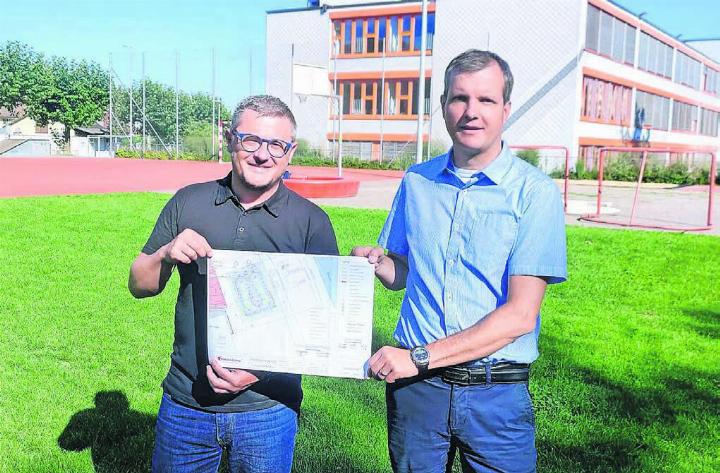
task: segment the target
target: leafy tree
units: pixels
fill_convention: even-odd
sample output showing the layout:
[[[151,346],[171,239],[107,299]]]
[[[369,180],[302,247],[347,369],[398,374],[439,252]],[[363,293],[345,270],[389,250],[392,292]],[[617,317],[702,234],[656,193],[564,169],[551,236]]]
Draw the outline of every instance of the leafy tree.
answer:
[[[64,142],[69,139],[70,129],[78,126],[91,125],[102,117],[108,105],[108,75],[97,63],[85,61],[74,61],[59,57],[47,58],[27,45],[16,42],[9,42],[0,47],[0,105],[14,110],[22,107],[26,115],[42,126],[52,122],[59,122],[65,125]]]

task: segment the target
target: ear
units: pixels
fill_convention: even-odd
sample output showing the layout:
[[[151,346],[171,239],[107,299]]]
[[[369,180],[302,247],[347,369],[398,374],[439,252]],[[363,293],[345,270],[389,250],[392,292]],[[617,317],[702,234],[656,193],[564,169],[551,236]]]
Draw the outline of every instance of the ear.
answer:
[[[503,122],[504,124],[507,120],[510,114],[511,110],[511,102],[508,102],[504,104],[503,109]]]
[[[287,160],[288,164],[290,164],[298,146],[298,143],[296,142],[294,143],[293,143],[291,148],[288,152],[286,156],[287,156]]]
[[[228,152],[232,154],[233,152],[232,142],[233,136],[230,130],[231,129],[224,129],[223,131],[224,139],[225,137]]]

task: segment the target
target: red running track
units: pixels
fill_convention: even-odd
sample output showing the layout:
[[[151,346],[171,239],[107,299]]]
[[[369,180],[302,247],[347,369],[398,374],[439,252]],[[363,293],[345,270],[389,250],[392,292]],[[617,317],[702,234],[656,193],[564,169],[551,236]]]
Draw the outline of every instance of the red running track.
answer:
[[[158,192],[172,192],[189,184],[208,181],[223,177],[230,171],[231,167],[229,163],[145,160],[110,158],[84,158],[62,157],[34,158],[6,157],[0,159],[0,197],[83,194],[96,193],[153,191]],[[401,171],[343,169],[343,177],[364,181],[384,180],[403,177]],[[337,168],[319,168],[296,166],[289,166],[293,177],[308,176],[329,177],[337,175]]]

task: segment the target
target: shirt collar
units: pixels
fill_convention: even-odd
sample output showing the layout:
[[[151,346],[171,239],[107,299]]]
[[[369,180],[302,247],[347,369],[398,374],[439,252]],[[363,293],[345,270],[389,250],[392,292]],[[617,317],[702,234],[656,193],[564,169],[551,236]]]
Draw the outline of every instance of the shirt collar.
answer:
[[[282,210],[287,204],[289,196],[289,191],[281,179],[281,181],[275,193],[267,200],[263,203],[245,210],[251,210],[263,208],[274,217],[277,217]],[[232,171],[225,177],[217,181],[219,185],[217,191],[215,201],[215,205],[220,205],[231,199],[238,206],[243,207],[233,192],[231,187],[232,177]]]
[[[484,175],[497,185],[501,184],[502,180],[506,176],[512,165],[512,152],[503,140],[501,150],[497,157],[486,167],[482,170],[477,172],[476,176]],[[454,166],[452,161],[453,153],[453,148],[451,148],[446,155],[444,171],[454,174],[452,170]]]

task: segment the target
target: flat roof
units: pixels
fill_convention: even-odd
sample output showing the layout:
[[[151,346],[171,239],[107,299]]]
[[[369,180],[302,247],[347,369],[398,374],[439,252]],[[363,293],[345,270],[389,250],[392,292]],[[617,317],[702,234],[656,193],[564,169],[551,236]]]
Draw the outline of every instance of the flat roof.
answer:
[[[270,10],[266,11],[266,14],[272,14],[294,12],[318,10],[324,10],[344,8],[355,8],[372,6],[395,5],[403,3],[421,3],[421,0],[397,0],[393,1],[387,1],[367,2],[351,4],[335,5],[329,5],[327,4],[317,7],[294,8],[288,9]]]

